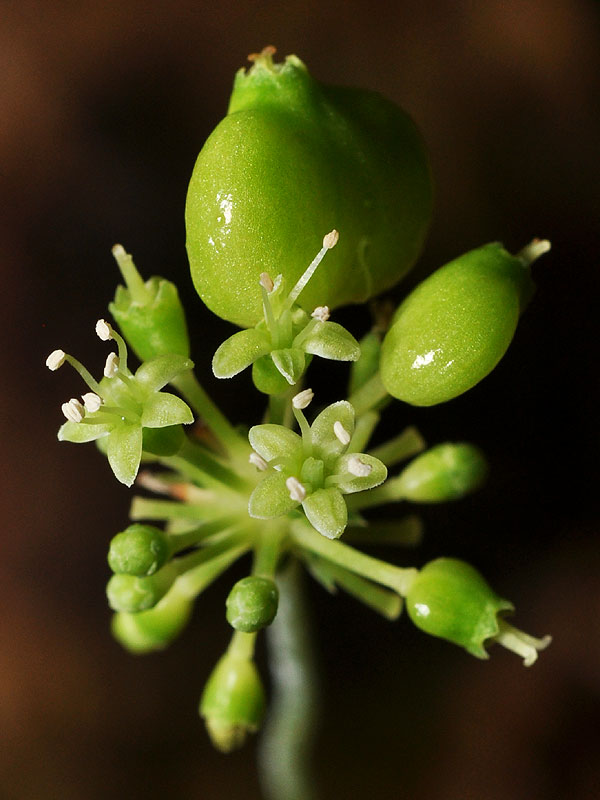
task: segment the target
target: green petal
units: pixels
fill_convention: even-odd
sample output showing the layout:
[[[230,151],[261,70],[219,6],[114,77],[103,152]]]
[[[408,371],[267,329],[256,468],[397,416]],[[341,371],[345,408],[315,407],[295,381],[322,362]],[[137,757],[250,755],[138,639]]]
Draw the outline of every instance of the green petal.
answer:
[[[108,423],[88,424],[84,422],[78,423],[67,421],[60,428],[57,434],[59,441],[67,441],[75,443],[84,443],[94,441],[109,434],[115,423]]]
[[[142,429],[140,425],[123,423],[115,427],[108,437],[107,457],[112,470],[118,480],[128,486],[132,485],[138,472],[142,451]]]
[[[342,326],[333,322],[319,322],[313,329],[309,335],[300,345],[305,352],[328,359],[343,361],[356,361],[360,355],[360,346],[354,337]]]
[[[339,538],[345,529],[347,522],[347,508],[341,492],[335,488],[320,489],[305,498],[302,504],[308,520],[317,531],[329,539]]]
[[[269,395],[279,395],[288,391],[289,385],[286,380],[276,368],[270,355],[266,355],[256,360],[252,366],[252,379],[255,386],[259,391]]]
[[[351,404],[346,401],[340,401],[325,408],[316,418],[311,427],[313,443],[321,452],[324,457],[331,456],[338,456],[345,452],[347,445],[338,439],[334,431],[335,422],[340,422],[344,429],[351,437],[354,431],[355,412]]]
[[[366,454],[357,453],[353,454],[347,454],[340,457],[337,462],[334,469],[335,477],[331,479],[335,486],[344,494],[354,493],[373,488],[379,485],[385,481],[387,477],[387,468],[380,460],[373,456]],[[348,466],[352,459],[357,459],[363,464],[371,467],[371,472],[365,476],[356,476],[349,471]]]
[[[299,503],[291,499],[289,491],[286,485],[286,476],[281,473],[268,474],[256,487],[249,498],[248,512],[251,517],[262,519],[271,519],[282,515],[298,507]]]
[[[302,449],[302,439],[298,434],[283,426],[275,424],[265,424],[252,427],[248,435],[250,443],[254,450],[266,460],[270,461],[275,458],[288,457],[293,458],[295,454],[300,453]]]
[[[230,378],[242,371],[260,357],[270,352],[271,348],[270,336],[264,331],[253,328],[235,333],[219,346],[213,357],[212,366],[214,375],[218,378]]]
[[[142,387],[148,391],[158,391],[177,376],[183,372],[191,369],[194,365],[191,360],[180,355],[172,354],[166,354],[143,363],[138,369],[135,374],[135,379]]]
[[[193,414],[185,402],[180,398],[172,394],[164,392],[157,392],[152,394],[144,404],[141,421],[142,427],[153,428],[163,428],[171,425],[184,424],[188,424],[193,422]]]
[[[298,348],[290,348],[286,349],[276,350],[271,353],[271,357],[277,369],[290,385],[294,385],[301,377],[305,369],[305,359],[303,351]]]

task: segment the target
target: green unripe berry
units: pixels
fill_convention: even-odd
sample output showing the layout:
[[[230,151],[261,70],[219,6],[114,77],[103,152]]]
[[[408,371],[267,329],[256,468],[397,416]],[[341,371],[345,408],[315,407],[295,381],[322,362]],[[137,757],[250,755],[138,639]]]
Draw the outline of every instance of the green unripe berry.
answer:
[[[498,243],[489,244],[471,251],[440,268],[418,286],[398,308],[391,328],[384,339],[381,357],[381,378],[386,389],[394,397],[417,406],[428,406],[447,401],[458,396],[474,386],[492,370],[503,356],[513,337],[520,313],[529,301],[534,289],[528,264],[550,247],[547,242],[534,242],[518,256],[512,256]]]
[[[119,612],[114,614],[112,619],[111,628],[113,635],[121,645],[133,653],[142,654],[164,649],[178,636],[189,620],[193,607],[193,601],[186,596],[177,591],[177,583],[173,586],[154,608],[136,613]]]
[[[513,605],[500,597],[491,589],[479,572],[465,562],[450,558],[440,558],[426,565],[416,577],[406,596],[406,606],[409,617],[417,627],[431,635],[442,638],[461,646],[474,656],[484,659],[488,657],[484,646],[486,641],[494,639],[500,632],[500,614],[513,610]]]
[[[255,732],[259,727],[263,718],[266,704],[264,690],[257,670],[253,661],[237,658],[226,653],[216,665],[203,691],[199,711],[205,722],[213,744],[222,752],[229,752],[241,746],[244,742],[248,733]]]
[[[162,530],[150,525],[135,523],[114,537],[111,542],[108,557],[108,563],[114,573],[138,576],[149,576],[155,573],[167,562],[171,555],[171,549],[168,536]]]
[[[279,596],[277,586],[272,579],[259,576],[249,576],[238,581],[233,587],[226,600],[226,617],[231,626],[237,630],[249,633],[257,631],[271,624],[277,612]]]
[[[106,591],[110,607],[114,610],[135,613],[152,608],[158,603],[171,587],[178,574],[176,567],[173,563],[169,563],[153,575],[145,577],[140,577],[124,574],[114,574],[108,583]]]
[[[406,500],[417,502],[443,502],[458,499],[478,488],[485,479],[487,472],[487,464],[483,453],[473,445],[462,443],[457,444],[445,443],[436,446],[414,459],[403,471],[398,479],[399,491]]]
[[[325,234],[335,228],[340,231],[340,241],[297,300],[307,312],[325,304],[331,308],[364,301],[400,280],[418,257],[430,217],[432,198],[429,170],[422,142],[411,119],[398,107],[374,92],[326,87],[314,80],[298,57],[288,56],[283,64],[273,64],[271,51],[264,51],[249,70],[237,72],[228,114],[208,138],[197,160],[188,191],[186,210],[187,246],[193,280],[200,297],[213,312],[243,327],[255,326],[263,315],[259,274],[283,275],[290,289],[310,263]]]

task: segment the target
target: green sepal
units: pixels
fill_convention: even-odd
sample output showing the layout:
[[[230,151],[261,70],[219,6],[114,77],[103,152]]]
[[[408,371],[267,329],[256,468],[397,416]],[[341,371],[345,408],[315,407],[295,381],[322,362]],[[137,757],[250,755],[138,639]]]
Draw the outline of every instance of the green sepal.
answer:
[[[306,497],[302,504],[306,516],[313,527],[324,536],[329,539],[339,538],[343,533],[347,523],[347,508],[341,492],[335,488],[320,489]]]
[[[302,338],[302,333],[296,338],[302,342],[297,344],[307,353],[331,360],[346,361],[356,361],[360,355],[360,346],[354,337],[342,326],[333,322],[319,322],[312,329],[307,338]]]
[[[148,298],[147,302],[133,302],[129,289],[121,285],[117,287],[114,302],[109,304],[109,310],[119,327],[127,342],[141,361],[147,361],[164,354],[176,354],[188,357],[190,348],[184,311],[175,284],[160,277],[153,277],[144,283]]]
[[[135,613],[146,610],[155,606],[171,587],[178,576],[177,567],[171,562],[162,567],[159,571],[150,576],[143,577],[121,574],[114,574],[107,584],[106,591],[110,607],[114,610]]]
[[[107,455],[110,466],[117,480],[129,487],[133,484],[137,475],[142,453],[142,428],[137,424],[123,423],[113,428],[107,438]]]
[[[285,379],[289,385],[295,385],[302,376],[306,368],[306,362],[304,352],[299,348],[294,347],[271,351],[271,358],[276,368]]]
[[[302,454],[302,438],[295,432],[281,425],[269,423],[251,427],[248,435],[249,441],[253,449],[268,462],[279,457],[293,458]]]
[[[229,752],[241,746],[244,742],[248,732],[254,732],[260,727],[266,706],[265,694],[255,663],[226,654],[218,662],[207,682],[202,695],[199,710],[201,715],[205,720],[208,732],[215,747],[224,752]]]
[[[236,375],[252,364],[259,358],[269,353],[271,349],[271,339],[266,331],[252,328],[237,332],[222,343],[215,353],[212,362],[212,368],[214,375],[218,378],[230,378]]]
[[[115,574],[126,574],[140,577],[149,576],[157,572],[171,557],[172,549],[168,535],[157,527],[145,524],[134,523],[123,531],[115,535],[111,541],[108,556],[108,562],[111,569]]]
[[[142,428],[143,437],[142,441],[143,455],[149,455],[167,457],[177,454],[187,439],[181,425],[172,425],[164,428]]]
[[[436,446],[418,456],[405,468],[397,480],[399,490],[405,499],[414,502],[427,502],[434,503],[456,500],[477,489],[486,478],[488,469],[485,457],[477,447],[466,443],[445,443]]]
[[[68,441],[74,443],[85,443],[98,440],[99,438],[107,436],[114,427],[114,423],[87,423],[83,421],[79,423],[68,421],[61,425],[58,432],[57,437],[59,441]]]
[[[114,637],[121,645],[134,654],[143,654],[164,649],[179,635],[189,621],[193,608],[193,601],[179,591],[176,582],[171,588],[153,608],[136,613],[116,612],[113,616],[111,624],[111,630]]]
[[[163,428],[168,426],[193,423],[194,419],[192,412],[186,403],[180,398],[173,394],[165,392],[156,392],[148,397],[144,404],[142,413],[141,422],[142,426],[148,428]]]
[[[513,605],[500,597],[494,592],[477,570],[465,562],[450,558],[440,558],[427,564],[417,575],[406,596],[407,613],[415,625],[427,633],[447,640],[461,646],[474,656],[483,659],[489,658],[485,648],[486,641],[491,640],[499,633],[499,614],[514,611]]]
[[[380,460],[375,457],[368,454],[358,453],[342,455],[338,460],[334,468],[335,478],[335,487],[345,494],[349,494],[371,489],[383,483],[387,477],[387,468]],[[357,458],[363,464],[371,467],[371,472],[365,476],[357,476],[351,473],[348,469],[349,460]]]
[[[256,360],[252,366],[252,379],[255,386],[260,392],[269,395],[279,395],[283,394],[289,390],[289,384],[282,374],[277,369],[270,355],[266,355]]]
[[[158,391],[180,374],[188,370],[193,368],[194,364],[190,359],[179,355],[170,354],[157,357],[142,364],[135,373],[135,381],[149,393]]]
[[[259,519],[271,519],[285,514],[299,506],[299,502],[291,499],[289,491],[286,485],[286,475],[277,472],[265,476],[255,488],[250,497],[248,507],[248,512],[251,517]]]
[[[226,619],[234,629],[247,633],[255,632],[271,624],[277,613],[279,594],[275,582],[270,578],[257,575],[253,575],[241,579],[233,586],[226,600]]]
[[[351,438],[354,431],[355,413],[351,404],[346,401],[339,401],[325,408],[316,418],[311,427],[313,445],[321,452],[324,457],[338,456],[345,452],[347,446],[338,439],[334,431],[334,424],[339,421]]]

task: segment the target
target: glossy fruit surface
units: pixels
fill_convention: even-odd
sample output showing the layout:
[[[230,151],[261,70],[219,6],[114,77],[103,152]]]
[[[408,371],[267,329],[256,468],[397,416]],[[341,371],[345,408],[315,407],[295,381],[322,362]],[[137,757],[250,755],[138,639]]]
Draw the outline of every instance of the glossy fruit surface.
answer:
[[[505,353],[513,337],[520,313],[533,293],[533,285],[525,259],[510,254],[498,243],[492,243],[471,251],[442,267],[421,283],[399,307],[383,344],[381,358],[381,377],[386,390],[395,397],[416,406],[428,406],[447,401],[472,388],[492,370]]]
[[[240,69],[236,77],[228,114],[211,134],[199,155],[189,186],[186,209],[187,246],[193,280],[200,297],[216,314],[244,327],[254,326],[262,316],[259,274],[283,275],[291,287],[309,264],[325,233],[335,228],[340,232],[340,242],[303,292],[299,304],[309,312],[319,305],[337,306],[363,301],[397,282],[411,267],[419,253],[431,213],[431,190],[429,170],[421,139],[412,121],[402,110],[376,93],[361,90],[324,87],[312,78],[299,58],[289,55],[283,64],[274,64],[268,51],[262,52],[248,72]]]

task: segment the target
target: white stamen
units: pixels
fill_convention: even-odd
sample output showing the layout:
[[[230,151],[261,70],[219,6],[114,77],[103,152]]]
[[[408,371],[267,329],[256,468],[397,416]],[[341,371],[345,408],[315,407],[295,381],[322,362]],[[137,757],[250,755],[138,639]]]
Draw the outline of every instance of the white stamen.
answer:
[[[112,333],[112,329],[110,325],[103,319],[99,319],[96,324],[95,329],[97,336],[103,341],[108,341],[113,338]]]
[[[105,377],[110,378],[114,377],[118,373],[119,369],[119,359],[116,353],[112,352],[107,357],[103,373]]]
[[[65,361],[66,355],[64,351],[60,349],[56,349],[47,357],[46,361],[46,365],[51,371],[55,371],[63,365]]]
[[[306,490],[304,486],[299,482],[297,478],[293,477],[289,477],[286,481],[286,486],[289,492],[290,497],[293,501],[301,502],[305,499],[306,495]]]
[[[84,403],[85,410],[91,413],[97,412],[103,404],[103,400],[100,396],[93,392],[89,392],[81,396]]]
[[[547,240],[543,240],[535,237],[531,242],[522,249],[516,256],[519,257],[528,265],[534,262],[539,257],[547,252],[551,249],[551,243]]]
[[[299,410],[305,409],[311,402],[314,396],[313,390],[309,388],[302,391],[295,395],[292,399],[292,403],[293,407]]]
[[[266,460],[256,452],[252,452],[249,456],[249,462],[255,466],[256,466],[258,470],[263,471],[267,470],[268,464]]]
[[[259,283],[268,293],[272,292],[274,288],[274,284],[269,274],[263,271],[260,275]]]
[[[62,404],[61,408],[63,413],[67,420],[76,423],[78,423],[82,421],[84,417],[84,407],[77,398],[72,398],[67,402]]]
[[[358,477],[367,477],[372,471],[372,465],[364,463],[358,456],[354,455],[348,461],[347,467],[350,473]]]
[[[323,322],[325,322],[329,319],[330,315],[330,310],[328,306],[319,306],[314,309],[311,315],[311,317],[315,318]]]
[[[328,249],[332,249],[337,243],[339,238],[339,234],[337,230],[334,229],[326,235],[323,240],[323,247]]]
[[[124,247],[120,244],[115,244],[112,249],[112,254],[115,259],[121,258],[127,255]]]
[[[338,440],[344,445],[349,444],[351,437],[347,430],[344,427],[342,423],[339,420],[334,423],[333,427],[334,433]]]

